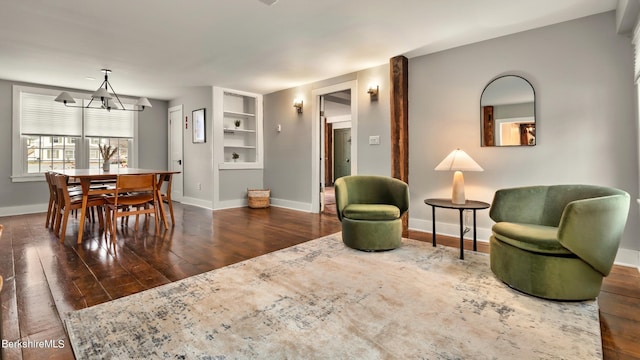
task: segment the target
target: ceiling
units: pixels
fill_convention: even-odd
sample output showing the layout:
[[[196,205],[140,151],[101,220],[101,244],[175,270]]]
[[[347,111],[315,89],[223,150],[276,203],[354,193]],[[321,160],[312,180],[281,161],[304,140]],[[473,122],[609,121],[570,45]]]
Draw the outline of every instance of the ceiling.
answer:
[[[169,100],[178,97],[189,87],[214,85],[264,94],[388,63],[390,58],[399,55],[413,57],[615,9],[617,0],[347,0],[280,0],[270,6],[259,0],[191,0],[169,1],[145,0],[112,0],[106,2],[79,0],[0,0],[0,79],[38,83],[94,91],[102,80],[101,68],[111,68],[110,81],[118,94]]]

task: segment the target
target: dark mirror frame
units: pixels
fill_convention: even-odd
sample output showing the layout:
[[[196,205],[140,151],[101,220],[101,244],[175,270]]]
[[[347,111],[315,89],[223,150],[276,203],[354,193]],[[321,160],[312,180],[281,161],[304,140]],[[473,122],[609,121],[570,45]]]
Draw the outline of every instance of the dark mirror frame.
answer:
[[[524,77],[517,75],[503,75],[495,78],[488,83],[483,90],[480,100],[480,109],[481,147],[535,146],[537,142],[536,133],[536,103],[535,90],[531,83]],[[499,132],[497,128],[498,119],[517,119],[520,118],[526,119],[521,122],[511,122],[515,137],[513,143],[499,144]],[[520,82],[520,93],[512,93],[506,92],[499,97],[501,100],[496,103],[490,103],[485,99],[485,95],[495,95],[496,91],[499,96],[505,90],[507,85],[504,81],[515,81]],[[515,98],[509,100],[506,98],[512,96]],[[498,118],[502,114],[507,117]],[[532,101],[532,108],[528,104]],[[529,101],[529,88],[531,101]],[[502,88],[498,87],[502,84]],[[499,105],[500,109],[496,109]]]

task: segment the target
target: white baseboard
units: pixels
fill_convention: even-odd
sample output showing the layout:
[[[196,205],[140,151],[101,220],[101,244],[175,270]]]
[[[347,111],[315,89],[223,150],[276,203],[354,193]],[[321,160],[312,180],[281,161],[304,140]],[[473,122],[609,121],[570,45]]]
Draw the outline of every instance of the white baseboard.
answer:
[[[460,229],[458,223],[453,224],[451,223],[436,222],[436,233],[442,235],[459,238],[460,234]],[[431,233],[432,231],[432,221],[424,220],[423,219],[409,218],[409,229],[414,230]],[[491,234],[491,229],[476,227],[477,235],[477,242],[487,242]],[[473,229],[464,235],[464,239],[473,240]]]
[[[632,267],[637,268],[640,272],[640,251],[632,250],[623,248],[619,248],[616,258],[614,263],[618,265]]]
[[[306,212],[312,212],[312,207],[311,203],[306,203],[293,201],[282,199],[275,198],[271,198],[270,201],[271,206]]]
[[[634,267],[640,271],[640,251],[632,250],[623,248],[619,248],[614,263],[621,266]],[[436,233],[442,235],[454,237],[459,237],[459,224],[444,223],[436,222]],[[413,218],[409,218],[409,229],[430,233],[432,232],[432,222],[427,220]],[[477,238],[477,242],[487,242],[491,235],[491,229],[485,228],[477,228],[478,233]],[[464,235],[464,239],[473,239],[472,231],[471,231]]]
[[[215,205],[214,210],[232,209],[233,208],[246,207],[248,206],[247,199],[233,199],[235,200],[230,200],[220,201]]]
[[[196,198],[188,197],[183,197],[180,202],[180,203],[199,207],[211,210],[213,209],[212,202],[210,201]]]
[[[48,203],[44,203],[42,204],[37,204],[17,206],[4,207],[0,207],[0,217],[28,214],[47,212]]]

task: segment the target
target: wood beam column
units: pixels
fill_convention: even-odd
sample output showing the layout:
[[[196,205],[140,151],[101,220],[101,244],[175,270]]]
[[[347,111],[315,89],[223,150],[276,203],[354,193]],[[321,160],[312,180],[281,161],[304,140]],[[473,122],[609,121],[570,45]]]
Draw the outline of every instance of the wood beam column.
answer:
[[[390,96],[391,128],[391,155],[392,177],[396,178],[408,183],[408,149],[409,145],[408,136],[408,59],[403,56],[397,56],[390,59]],[[402,217],[403,231],[403,236],[408,236],[408,212]]]

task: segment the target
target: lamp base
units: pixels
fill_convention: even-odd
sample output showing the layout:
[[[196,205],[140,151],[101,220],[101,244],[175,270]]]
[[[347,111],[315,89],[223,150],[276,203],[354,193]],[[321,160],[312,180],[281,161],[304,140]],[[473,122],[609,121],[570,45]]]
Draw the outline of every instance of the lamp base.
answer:
[[[463,173],[460,171],[455,171],[453,179],[452,194],[452,203],[460,205],[466,203],[465,193],[464,188],[464,182]]]

